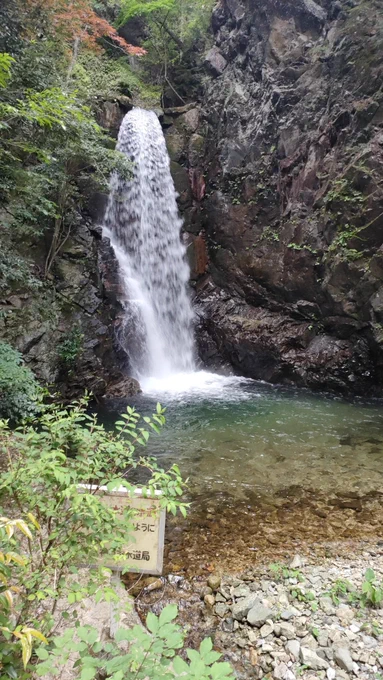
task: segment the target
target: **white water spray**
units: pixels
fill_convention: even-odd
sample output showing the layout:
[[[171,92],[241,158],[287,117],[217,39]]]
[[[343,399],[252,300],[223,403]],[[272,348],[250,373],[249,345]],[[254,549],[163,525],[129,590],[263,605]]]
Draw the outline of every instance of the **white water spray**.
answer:
[[[161,126],[155,113],[137,108],[126,114],[120,129],[117,149],[126,154],[132,162],[132,178],[125,179],[116,174],[112,178],[110,196],[105,219],[104,234],[109,237],[118,261],[121,286],[121,302],[125,311],[124,327],[121,332],[121,342],[130,357],[132,370],[141,381],[146,378],[165,379],[180,373],[189,374],[195,372],[193,330],[193,312],[188,293],[189,269],[185,256],[185,248],[180,239],[182,222],[178,214],[174,184],[170,172],[170,163]]]

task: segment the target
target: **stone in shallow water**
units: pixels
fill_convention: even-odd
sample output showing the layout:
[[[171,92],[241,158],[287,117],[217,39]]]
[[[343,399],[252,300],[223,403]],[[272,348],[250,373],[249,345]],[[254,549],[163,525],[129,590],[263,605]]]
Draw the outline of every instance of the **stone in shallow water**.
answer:
[[[248,612],[247,616],[247,620],[249,624],[257,627],[261,627],[265,622],[266,624],[267,619],[271,619],[274,615],[273,611],[269,608],[265,606],[258,600],[254,602],[253,606],[251,608]]]

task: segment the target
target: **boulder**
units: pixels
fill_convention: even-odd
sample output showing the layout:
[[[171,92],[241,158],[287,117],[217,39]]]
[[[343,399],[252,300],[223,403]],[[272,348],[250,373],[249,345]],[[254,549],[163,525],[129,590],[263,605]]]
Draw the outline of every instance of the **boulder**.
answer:
[[[256,602],[257,602],[258,598],[256,594],[252,594],[248,596],[240,599],[232,605],[232,614],[234,619],[240,621],[247,617],[249,612]]]
[[[216,77],[222,75],[227,65],[227,61],[217,47],[212,47],[205,56],[205,60],[204,61],[205,65],[212,75]]]
[[[142,391],[138,381],[131,377],[125,377],[115,383],[113,383],[107,387],[106,396],[109,398],[124,398],[128,396],[132,396],[139,393]]]
[[[249,624],[258,628],[259,628],[265,624],[267,620],[272,618],[274,615],[273,611],[268,607],[263,605],[261,601],[257,600],[253,605],[249,611],[247,615],[247,620]]]

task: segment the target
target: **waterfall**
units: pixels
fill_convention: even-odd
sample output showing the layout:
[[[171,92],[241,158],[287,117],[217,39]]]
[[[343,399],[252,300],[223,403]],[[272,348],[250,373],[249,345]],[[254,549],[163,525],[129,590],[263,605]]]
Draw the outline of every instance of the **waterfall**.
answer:
[[[119,264],[121,299],[124,311],[123,325],[119,332],[120,342],[129,356],[132,370],[139,379],[148,377],[166,378],[174,374],[194,371],[193,312],[188,292],[189,270],[185,255],[186,251],[180,237],[182,222],[178,214],[174,184],[170,172],[170,163],[160,122],[154,112],[135,108],[125,116],[120,129],[117,148],[132,161],[132,175],[128,180],[115,173],[111,180],[110,196],[105,218],[104,235],[109,237]]]

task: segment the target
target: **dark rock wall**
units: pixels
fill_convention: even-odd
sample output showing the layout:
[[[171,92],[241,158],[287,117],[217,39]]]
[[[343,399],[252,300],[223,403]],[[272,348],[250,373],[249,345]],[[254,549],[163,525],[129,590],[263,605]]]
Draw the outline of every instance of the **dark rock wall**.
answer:
[[[212,22],[215,44],[207,53],[203,102],[166,113],[164,122],[185,222],[199,322],[198,339],[202,359],[213,364],[229,362],[237,372],[255,378],[346,392],[370,393],[379,391],[382,385],[383,301],[383,11],[380,0],[222,0],[215,9]]]

